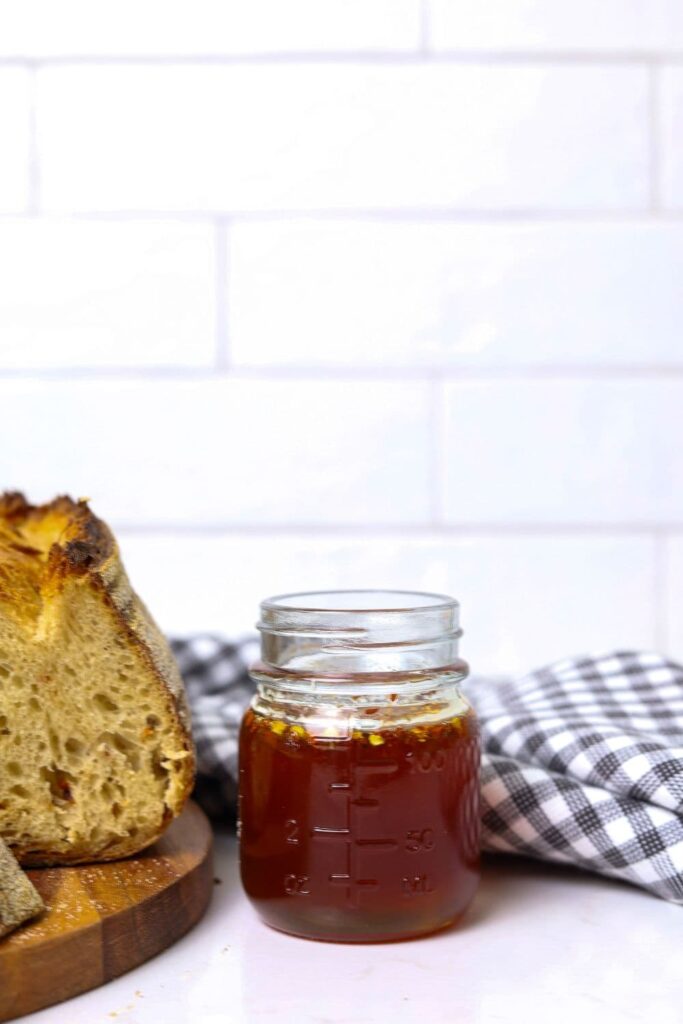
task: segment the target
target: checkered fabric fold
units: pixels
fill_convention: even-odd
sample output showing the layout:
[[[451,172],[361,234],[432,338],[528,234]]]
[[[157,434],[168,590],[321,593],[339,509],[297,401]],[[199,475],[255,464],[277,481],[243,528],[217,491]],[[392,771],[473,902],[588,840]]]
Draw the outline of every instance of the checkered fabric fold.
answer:
[[[483,847],[488,850],[511,852],[571,864],[640,885],[663,898],[683,905],[683,668],[654,653],[623,652],[562,661],[515,681],[472,680],[466,689],[480,719],[482,734]],[[198,797],[212,814],[234,813],[237,777],[237,738],[240,719],[254,691],[246,667],[256,653],[254,640],[232,644],[212,635],[172,641],[189,692],[198,757]]]

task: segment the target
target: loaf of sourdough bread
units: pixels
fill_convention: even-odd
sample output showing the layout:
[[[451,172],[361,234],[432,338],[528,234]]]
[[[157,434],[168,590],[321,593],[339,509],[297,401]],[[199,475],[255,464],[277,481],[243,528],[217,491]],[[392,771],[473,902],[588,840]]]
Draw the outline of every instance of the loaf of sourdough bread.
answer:
[[[169,647],[142,602],[131,589],[112,533],[90,510],[86,502],[60,497],[43,506],[30,506],[20,493],[0,495],[0,835],[23,865],[65,864],[116,859],[136,852],[153,842],[183,807],[193,784],[194,757],[183,685]]]

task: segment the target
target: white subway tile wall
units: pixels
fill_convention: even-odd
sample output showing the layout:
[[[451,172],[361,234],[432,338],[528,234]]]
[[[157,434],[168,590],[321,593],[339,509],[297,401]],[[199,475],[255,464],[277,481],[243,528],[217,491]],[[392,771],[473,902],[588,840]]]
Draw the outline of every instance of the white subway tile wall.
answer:
[[[142,56],[276,55],[293,53],[378,52],[414,53],[420,44],[422,19],[421,0],[268,0],[193,0],[190,10],[186,0],[120,0],[112,7],[95,6],[88,0],[61,0],[58,6],[51,0],[23,0],[19,5],[3,0],[0,6],[0,55],[13,57]]]
[[[683,651],[683,531],[671,533],[667,539],[664,556],[665,571],[666,575],[664,602],[665,612],[665,621],[663,635],[665,645],[679,654]]]
[[[662,71],[660,88],[661,98],[659,130],[661,134],[661,190],[663,203],[673,210],[683,211],[683,66],[669,66]]]
[[[575,51],[579,53],[683,52],[683,8],[678,0],[559,0],[431,0],[432,43],[437,51],[492,51],[538,53]]]
[[[58,367],[201,367],[211,371],[216,360],[216,230],[210,225],[133,221],[125,223],[95,222],[34,218],[5,221],[0,228],[0,363],[2,369]]]
[[[37,74],[36,122],[41,164],[41,192],[46,211],[58,212],[186,211],[239,213],[284,211],[434,209],[501,210],[528,208],[608,211],[645,209],[649,199],[648,74],[640,66],[493,66],[419,62],[383,64],[351,61],[343,63],[235,63],[227,66],[137,65],[41,67]]]
[[[644,367],[656,362],[683,367],[683,345],[676,326],[683,324],[683,223],[634,221],[627,223],[476,224],[317,219],[235,224],[230,234],[227,274],[229,331],[234,364],[243,367],[431,367],[435,368],[600,367],[613,368]]]
[[[30,202],[31,180],[31,80],[30,73],[25,67],[0,67],[0,198],[0,214],[26,212]]]
[[[619,647],[657,647],[683,658],[683,27],[679,0],[489,0],[169,0],[121,1],[110,15],[81,0],[0,2],[0,485],[43,500],[62,490],[85,496],[117,528],[131,576],[164,628],[175,633],[207,629],[240,636],[252,630],[260,597],[290,589],[371,586],[431,589],[453,593],[463,601],[464,652],[478,673],[519,672],[569,654]]]
[[[78,494],[96,495],[116,522],[180,525],[228,523],[245,526],[253,524],[380,523],[422,523],[431,512],[430,427],[429,386],[414,382],[206,380],[84,381],[60,384],[5,381],[0,388],[0,435],[9,438],[18,423],[25,437],[2,456],[9,479],[23,478],[32,492],[49,494],[65,488]]]
[[[650,527],[683,521],[683,432],[680,428],[683,405],[683,380],[562,380],[505,381],[449,382],[445,387],[444,437],[441,468],[444,485],[443,518],[448,522],[533,525],[539,523],[612,526],[646,523]]]

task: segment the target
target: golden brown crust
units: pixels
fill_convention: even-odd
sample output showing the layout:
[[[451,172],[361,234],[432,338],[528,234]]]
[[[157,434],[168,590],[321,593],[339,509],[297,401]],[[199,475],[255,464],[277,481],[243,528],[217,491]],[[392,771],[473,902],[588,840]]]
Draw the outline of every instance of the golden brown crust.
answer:
[[[44,908],[43,901],[27,876],[23,873],[8,847],[0,840],[0,939],[26,921],[40,914]]]
[[[0,495],[0,521],[7,531],[12,531],[19,537],[33,538],[38,543],[24,545],[25,553],[52,560],[55,572],[59,568],[63,574],[81,575],[104,564],[116,551],[116,544],[109,528],[92,513],[85,499],[75,502],[66,495],[59,496],[48,503],[36,506],[30,505],[21,492],[6,492]],[[18,541],[15,546],[22,547]]]
[[[17,616],[36,616],[40,610],[41,592],[48,592],[69,576],[82,576],[89,571],[94,572],[117,552],[114,538],[104,523],[95,516],[84,501],[76,502],[66,496],[61,496],[44,505],[31,506],[20,492],[6,492],[0,495],[0,600],[11,606]]]
[[[90,585],[99,592],[122,634],[158,680],[166,694],[169,715],[176,720],[187,755],[180,764],[180,792],[172,811],[168,811],[159,832],[141,842],[140,837],[127,838],[97,855],[96,860],[114,860],[134,853],[155,841],[182,807],[192,791],[195,765],[189,710],[182,680],[167,642],[142,602],[132,589],[121,560],[117,544],[109,528],[91,512],[86,500],[74,501],[65,494],[44,505],[33,506],[18,491],[0,494],[0,600],[21,616],[38,615],[42,605],[72,581]],[[14,849],[22,865],[81,863],[94,858],[47,851],[39,853]]]

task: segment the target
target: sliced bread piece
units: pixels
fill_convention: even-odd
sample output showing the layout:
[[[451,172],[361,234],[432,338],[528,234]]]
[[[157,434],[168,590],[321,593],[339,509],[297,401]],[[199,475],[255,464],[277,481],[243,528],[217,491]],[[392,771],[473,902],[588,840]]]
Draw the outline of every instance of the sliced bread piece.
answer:
[[[62,496],[43,506],[31,506],[20,493],[0,495],[0,833],[22,864],[64,864],[114,859],[137,852],[154,841],[183,806],[193,785],[194,759],[187,706],[182,682],[168,645],[129,583],[112,533],[84,503]]]
[[[29,879],[21,869],[6,844],[0,838],[0,939],[20,925],[41,913],[44,908],[42,899]]]

